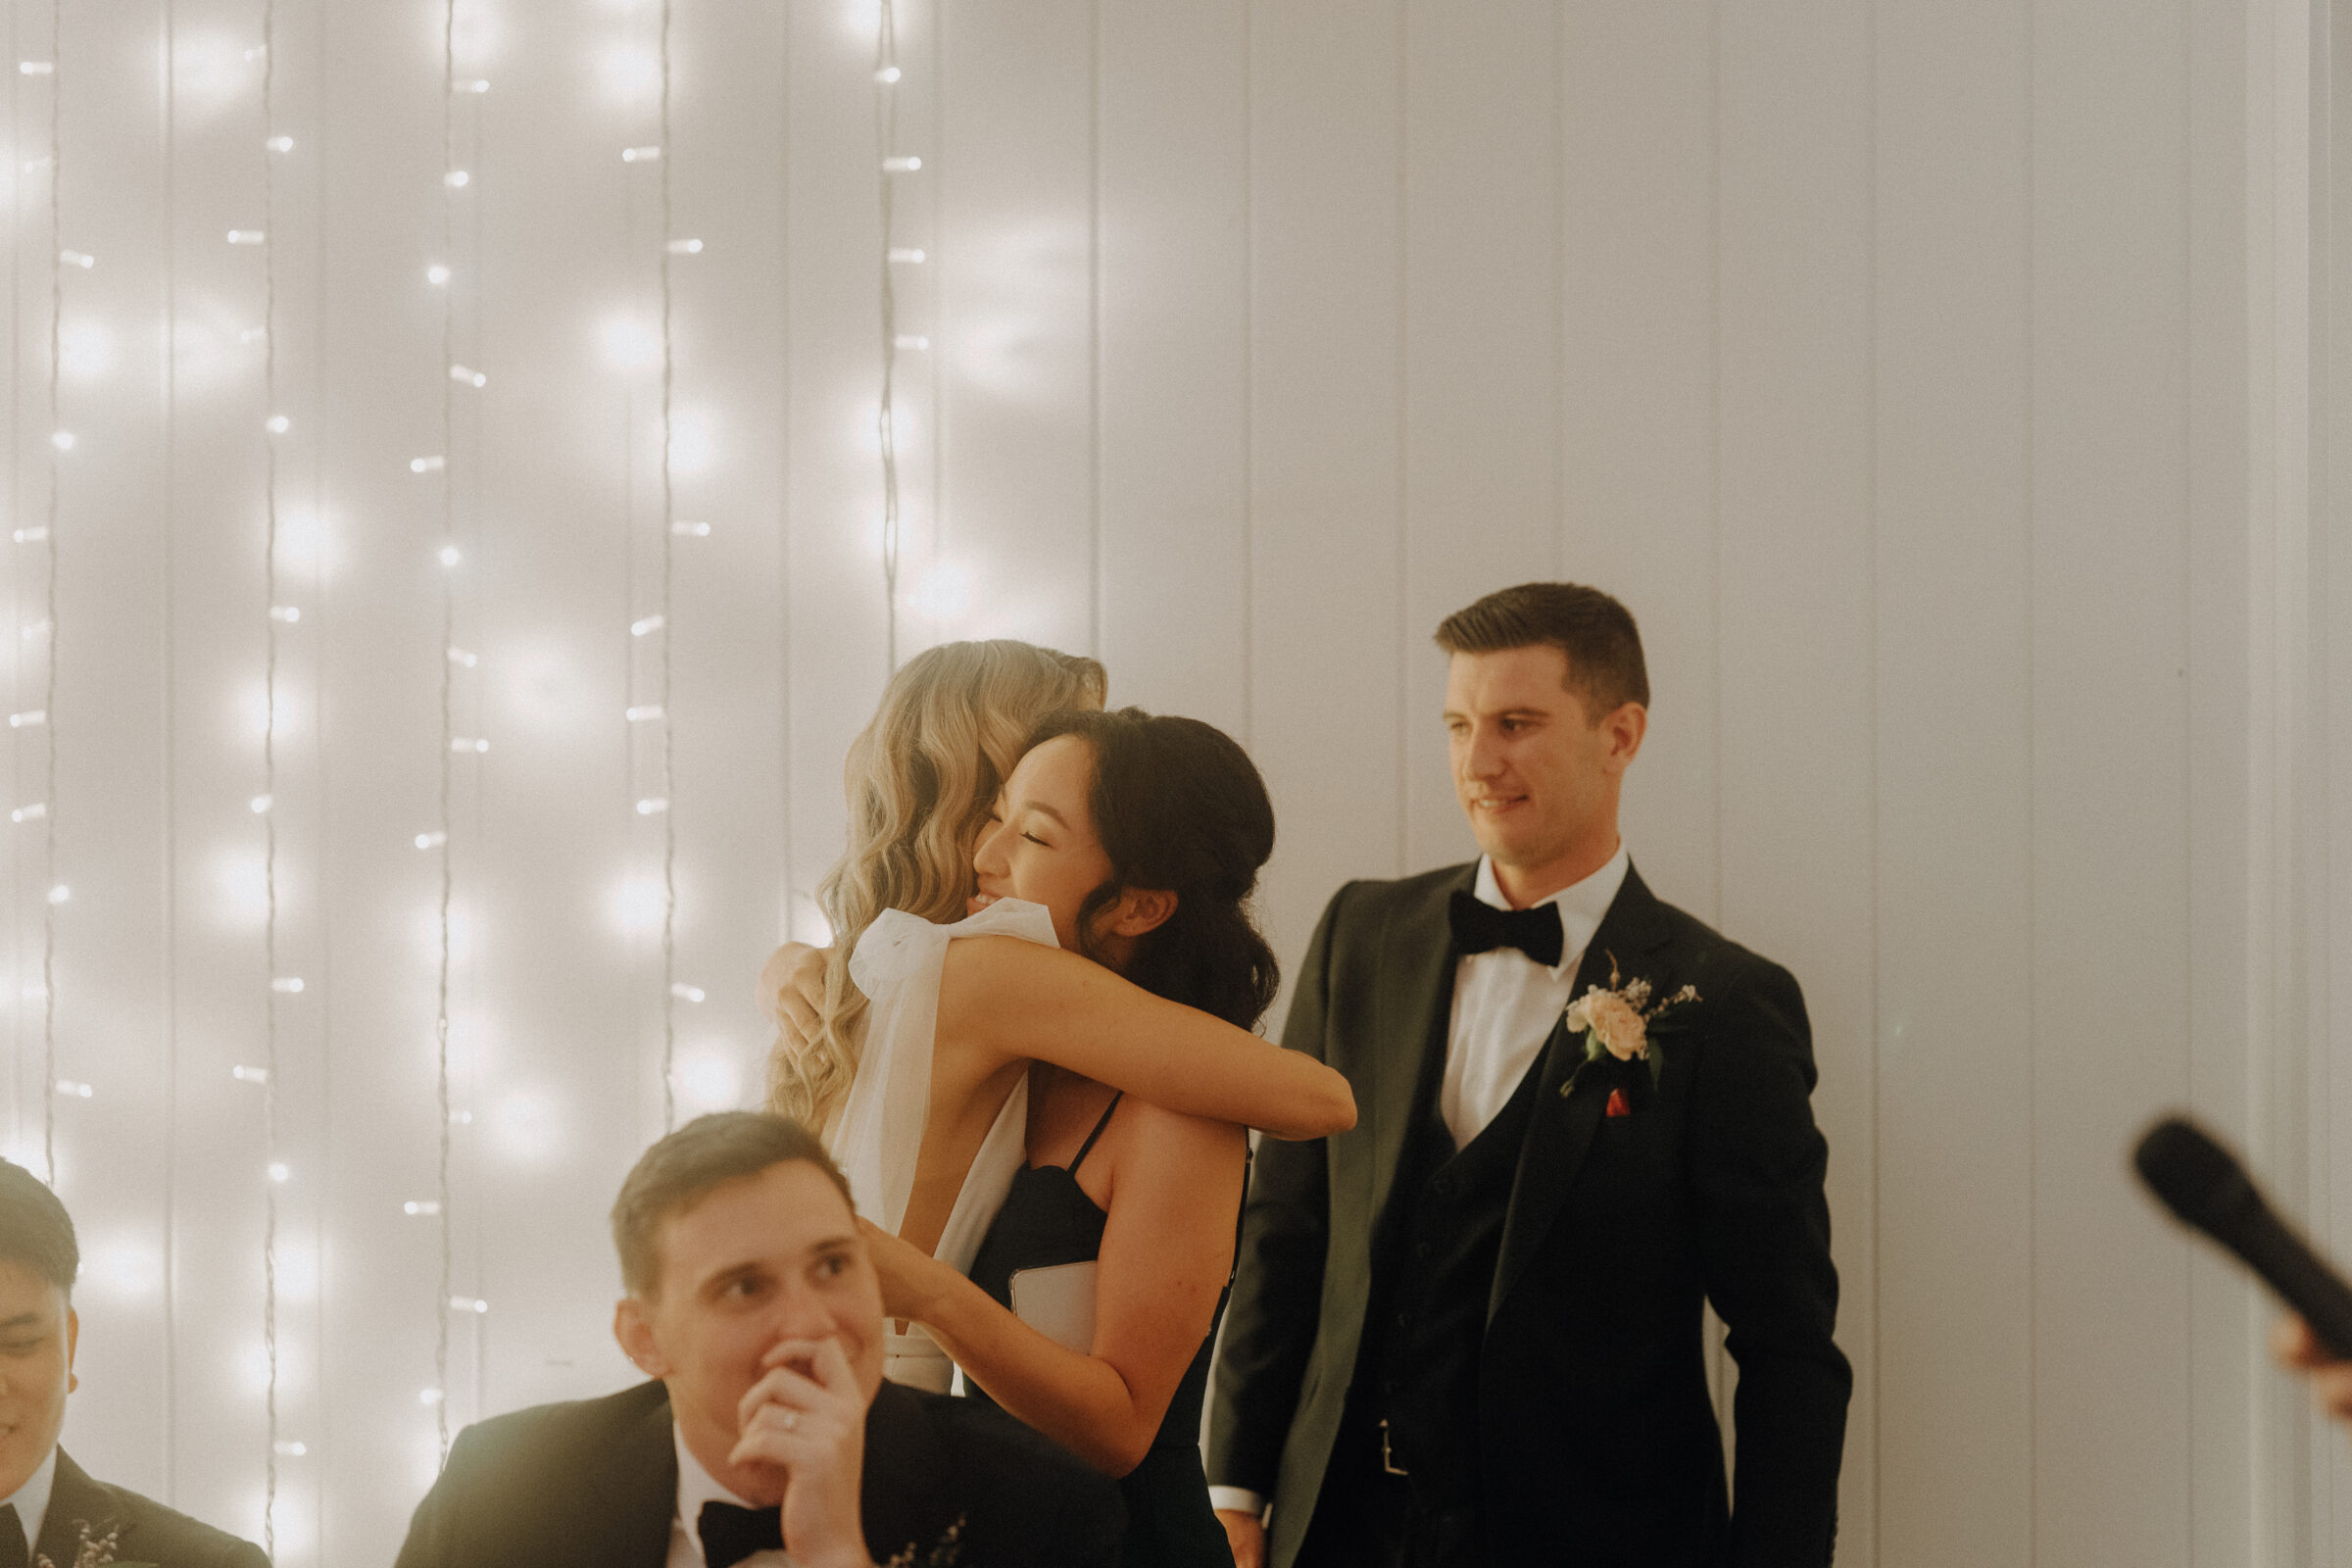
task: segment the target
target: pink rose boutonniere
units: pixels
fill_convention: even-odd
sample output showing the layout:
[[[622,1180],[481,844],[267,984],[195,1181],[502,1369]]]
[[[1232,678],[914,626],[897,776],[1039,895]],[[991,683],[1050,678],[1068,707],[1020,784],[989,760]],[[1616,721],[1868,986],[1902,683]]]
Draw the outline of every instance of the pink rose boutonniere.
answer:
[[[1612,954],[1610,982],[1607,987],[1593,986],[1569,1004],[1565,1015],[1566,1027],[1585,1036],[1587,1064],[1605,1060],[1620,1064],[1641,1060],[1648,1067],[1648,1087],[1654,1087],[1662,1069],[1662,1059],[1653,1036],[1653,1026],[1672,1008],[1700,1000],[1695,987],[1689,985],[1652,1004],[1653,987],[1647,979],[1622,980]],[[1613,1117],[1633,1114],[1635,1107],[1623,1082],[1612,1089],[1606,1114]],[[1573,1078],[1562,1094],[1573,1087]]]

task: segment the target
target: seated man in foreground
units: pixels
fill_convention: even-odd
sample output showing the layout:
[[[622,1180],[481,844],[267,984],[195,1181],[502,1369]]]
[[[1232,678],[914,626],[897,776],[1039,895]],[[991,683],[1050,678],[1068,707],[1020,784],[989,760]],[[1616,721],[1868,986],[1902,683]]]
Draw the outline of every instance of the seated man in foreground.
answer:
[[[875,1562],[932,1568],[1091,1567],[1115,1563],[1125,1521],[1116,1485],[1011,1418],[977,1402],[920,1393],[882,1381],[882,1298],[844,1180],[815,1139],[795,1123],[762,1113],[731,1112],[699,1117],[653,1145],[626,1178],[612,1214],[626,1295],[616,1307],[615,1334],[633,1363],[657,1380],[604,1398],[535,1407],[483,1422],[459,1435],[442,1475],[416,1511],[397,1568],[870,1568]]]
[[[55,1195],[26,1169],[0,1159],[0,1415],[9,1422],[0,1432],[0,1565],[74,1568],[84,1562],[154,1564],[158,1568],[268,1568],[260,1548],[128,1491],[94,1481],[57,1445],[74,1376],[78,1322],[70,1300],[78,1268],[78,1246],[71,1219]]]

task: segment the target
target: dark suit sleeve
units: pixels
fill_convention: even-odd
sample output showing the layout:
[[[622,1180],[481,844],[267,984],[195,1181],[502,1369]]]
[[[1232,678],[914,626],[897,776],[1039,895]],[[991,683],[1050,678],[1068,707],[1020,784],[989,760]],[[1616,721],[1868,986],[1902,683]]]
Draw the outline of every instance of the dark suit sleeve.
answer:
[[[1326,1144],[1320,1140],[1293,1144],[1265,1138],[1259,1142],[1245,1206],[1235,1284],[1215,1370],[1207,1468],[1211,1484],[1245,1488],[1271,1498],[1307,1359],[1317,1334],[1329,1221]],[[1310,942],[1284,1030],[1282,1045],[1325,1060],[1332,931],[1349,889],[1343,887],[1328,906]]]
[[[1742,971],[1706,988],[1704,1053],[1690,1090],[1690,1152],[1707,1294],[1728,1330],[1727,1347],[1737,1361],[1734,1562],[1743,1568],[1821,1568],[1830,1561],[1836,1527],[1837,1491],[1851,1372],[1833,1339],[1838,1294],[1824,1183],[1828,1147],[1812,1118],[1808,1097],[1816,1077],[1801,992],[1788,971],[1743,955]]]
[[[460,1433],[438,1478],[415,1511],[407,1538],[396,1560],[395,1568],[454,1568],[452,1542],[458,1503],[457,1494],[478,1447],[478,1435],[470,1428]]]

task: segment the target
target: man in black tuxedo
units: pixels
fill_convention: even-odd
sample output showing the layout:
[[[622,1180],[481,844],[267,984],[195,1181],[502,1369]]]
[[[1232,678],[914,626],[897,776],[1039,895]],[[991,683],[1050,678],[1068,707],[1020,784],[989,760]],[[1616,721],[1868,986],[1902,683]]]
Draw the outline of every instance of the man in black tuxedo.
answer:
[[[0,1160],[0,1568],[75,1568],[87,1553],[98,1561],[171,1568],[268,1568],[260,1548],[127,1490],[94,1481],[58,1446],[69,1395],[74,1387],[78,1322],[70,1298],[78,1270],[78,1246],[71,1218],[51,1190],[22,1166]]]
[[[1820,1568],[1830,1560],[1850,1368],[1832,1341],[1837,1292],[1823,1184],[1827,1149],[1808,1108],[1815,1072],[1800,991],[1790,975],[1652,897],[1632,867],[1616,827],[1621,783],[1645,734],[1647,687],[1637,627],[1622,605],[1592,588],[1543,582],[1497,592],[1446,620],[1436,640],[1450,658],[1446,713],[1456,791],[1484,856],[1476,864],[1342,888],[1329,905],[1302,965],[1283,1041],[1345,1070],[1364,1113],[1351,1133],[1258,1151],[1211,1416],[1211,1490],[1243,1568],[1454,1568],[1540,1561],[1588,1568]],[[1704,1372],[1701,1301],[1715,1305],[1738,1362],[1736,1512]],[[1694,987],[1642,1032],[1604,1003],[1592,1036],[1564,1015],[1590,989],[1648,982],[1649,1006]]]
[[[976,1402],[915,1392],[882,1381],[882,1298],[844,1179],[814,1137],[792,1121],[736,1111],[698,1118],[652,1146],[625,1181],[612,1217],[626,1294],[616,1309],[615,1334],[634,1363],[660,1380],[603,1398],[525,1409],[466,1429],[415,1517],[397,1568],[871,1568],[876,1561],[927,1568],[1106,1567],[1116,1559],[1125,1520],[1116,1485],[1004,1413]]]

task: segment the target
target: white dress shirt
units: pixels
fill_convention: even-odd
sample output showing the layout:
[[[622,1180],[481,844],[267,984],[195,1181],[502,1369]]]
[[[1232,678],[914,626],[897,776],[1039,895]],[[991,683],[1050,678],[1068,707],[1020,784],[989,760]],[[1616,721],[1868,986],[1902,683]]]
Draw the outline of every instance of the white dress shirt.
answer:
[[[748,1508],[753,1505],[718,1483],[693,1454],[672,1420],[678,1465],[677,1505],[664,1568],[705,1568],[706,1560],[697,1526],[703,1504],[714,1500]],[[745,1568],[791,1568],[791,1558],[781,1549],[760,1550],[742,1560]]]
[[[1439,1110],[1459,1150],[1477,1136],[1509,1100],[1571,1001],[1576,975],[1586,950],[1622,886],[1631,860],[1622,840],[1615,853],[1598,870],[1543,901],[1557,907],[1564,934],[1559,964],[1545,967],[1510,947],[1462,957],[1457,964]],[[1508,908],[1489,858],[1480,858],[1474,896],[1492,906]]]
[[[1586,878],[1539,902],[1557,906],[1564,938],[1559,964],[1545,967],[1511,947],[1462,957],[1457,962],[1439,1109],[1458,1150],[1478,1135],[1509,1101],[1568,1005],[1583,956],[1622,887],[1631,863],[1623,840],[1609,860]],[[1248,1489],[1211,1486],[1212,1508],[1271,1515],[1262,1497]],[[1475,897],[1494,907],[1509,908],[1488,858],[1481,856],[1474,885]]]
[[[0,1505],[13,1506],[23,1528],[27,1545],[27,1566],[30,1561],[32,1548],[37,1546],[52,1492],[57,1459],[57,1447],[53,1445],[42,1462],[14,1494],[0,1500]]]

